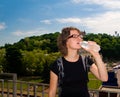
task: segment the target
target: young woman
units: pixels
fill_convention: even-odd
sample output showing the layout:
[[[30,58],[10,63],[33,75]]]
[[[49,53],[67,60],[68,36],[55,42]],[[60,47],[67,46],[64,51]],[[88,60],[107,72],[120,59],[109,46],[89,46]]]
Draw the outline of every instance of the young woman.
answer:
[[[82,37],[83,38],[82,32],[80,32],[80,30],[74,27],[65,27],[67,28],[63,28],[61,33],[58,38],[58,47],[62,55],[63,66],[64,70],[64,76],[62,80],[62,84],[59,86],[61,89],[59,97],[89,97],[88,89],[87,84],[88,81],[87,80],[86,72],[85,72],[81,56],[80,57],[79,51],[81,47],[79,43],[83,41]],[[88,49],[82,48],[84,49],[92,55],[95,61],[95,62],[90,59],[88,61],[90,65],[90,70],[99,80],[103,81],[107,81],[108,77],[106,68],[104,62],[103,62],[99,53],[100,52],[95,52],[92,48]],[[52,64],[50,72],[50,82],[49,93],[49,97],[56,97],[56,94],[58,86],[58,78],[59,72],[58,68],[57,61],[55,61],[54,64]],[[93,41],[89,41],[88,44],[95,44],[97,43]]]

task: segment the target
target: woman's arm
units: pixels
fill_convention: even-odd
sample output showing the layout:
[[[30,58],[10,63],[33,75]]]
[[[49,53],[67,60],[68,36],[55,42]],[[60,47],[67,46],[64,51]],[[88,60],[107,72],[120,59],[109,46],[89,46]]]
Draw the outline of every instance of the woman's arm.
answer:
[[[99,52],[94,51],[96,44],[96,42],[92,41],[88,41],[88,45],[90,45],[89,48],[83,48],[90,53],[93,57],[95,61],[95,63],[91,65],[90,70],[99,80],[103,81],[107,81],[108,79],[108,75],[105,64],[104,63],[102,59],[100,54],[99,53]]]
[[[56,97],[57,85],[58,81],[58,77],[54,72],[50,71],[50,81],[49,92],[48,96],[49,95],[48,97]]]
[[[105,64],[104,63],[102,60],[102,59],[99,53],[96,52],[92,53],[92,54],[95,60],[95,64],[92,64],[91,68],[90,66],[90,70],[99,80],[103,81],[107,81],[108,79],[108,75]]]

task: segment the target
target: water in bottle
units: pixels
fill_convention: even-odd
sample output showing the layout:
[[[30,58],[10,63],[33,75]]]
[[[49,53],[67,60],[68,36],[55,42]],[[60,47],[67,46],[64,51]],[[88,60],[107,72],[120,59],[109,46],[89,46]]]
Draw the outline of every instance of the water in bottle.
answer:
[[[99,52],[100,50],[100,46],[97,44],[93,45],[89,44],[88,43],[87,41],[84,41],[80,42],[81,47],[88,49],[92,49],[96,52]]]

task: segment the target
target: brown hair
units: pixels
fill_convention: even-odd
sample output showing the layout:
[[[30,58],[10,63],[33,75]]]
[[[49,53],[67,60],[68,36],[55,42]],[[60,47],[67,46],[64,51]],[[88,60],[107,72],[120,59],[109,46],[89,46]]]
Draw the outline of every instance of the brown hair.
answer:
[[[83,35],[83,32],[82,32],[78,29],[74,27],[67,27],[63,28],[59,36],[58,35],[57,44],[59,50],[63,56],[67,55],[68,51],[66,45],[66,41],[67,41],[69,34],[70,36],[70,31],[73,30],[77,30],[78,32],[79,33]]]

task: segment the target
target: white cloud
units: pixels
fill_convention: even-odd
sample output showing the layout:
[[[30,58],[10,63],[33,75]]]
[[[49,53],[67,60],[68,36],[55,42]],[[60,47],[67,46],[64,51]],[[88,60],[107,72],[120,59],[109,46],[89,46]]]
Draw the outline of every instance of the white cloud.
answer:
[[[120,0],[70,0],[73,2],[78,4],[78,3],[91,4],[95,4],[100,5],[108,9],[108,8],[111,9],[120,9]]]
[[[28,31],[27,32],[18,30],[18,31],[13,32],[14,35],[17,36],[28,36],[29,35],[30,36],[34,34],[36,32]]]
[[[105,12],[107,13],[97,15],[93,17],[94,16],[82,18],[63,18],[55,19],[56,21],[60,23],[64,23],[69,24],[70,22],[71,26],[73,23],[73,25],[78,24],[76,25],[80,27],[80,25],[84,26],[90,33],[106,33],[111,34],[113,35],[115,31],[116,31],[120,32],[120,12],[118,11],[111,12],[113,11],[109,12]]]
[[[17,37],[21,36],[25,37],[32,36],[41,35],[46,33],[50,33],[51,32],[43,29],[43,28],[39,28],[37,29],[28,31],[24,31],[18,30],[14,32],[11,33],[15,36],[19,36]]]
[[[39,21],[44,23],[47,24],[51,24],[51,21],[49,20],[41,20],[43,21]]]
[[[72,2],[77,3],[83,2],[85,0],[71,0]]]
[[[56,19],[57,22],[64,23],[80,23],[81,22],[80,18],[62,18],[60,19]]]
[[[102,0],[102,3],[101,0],[93,0],[93,1],[96,1],[95,3],[97,4],[103,5],[105,7],[110,9],[120,9],[120,0]],[[98,1],[98,2],[97,2]]]
[[[107,12],[107,13],[100,15],[99,15],[95,17],[93,17],[83,18],[82,21],[87,27],[91,32],[95,33],[99,32],[102,33],[114,34],[115,31],[119,31],[120,33],[120,12]]]
[[[0,30],[4,30],[6,27],[5,23],[0,23]]]

